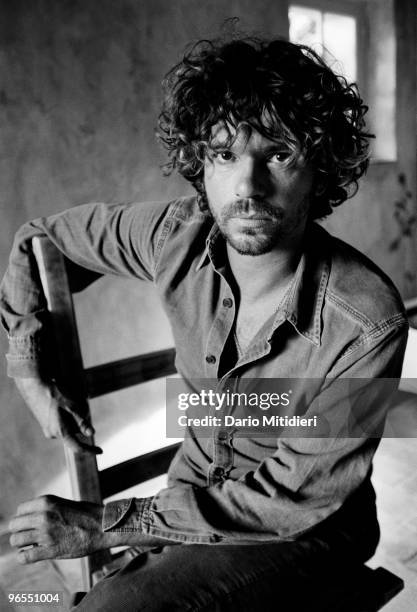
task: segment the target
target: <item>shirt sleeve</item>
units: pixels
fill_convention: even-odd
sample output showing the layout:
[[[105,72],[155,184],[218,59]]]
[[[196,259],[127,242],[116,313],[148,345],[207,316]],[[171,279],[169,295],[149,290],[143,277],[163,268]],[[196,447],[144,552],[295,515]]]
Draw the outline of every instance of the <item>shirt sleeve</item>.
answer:
[[[380,439],[371,437],[349,438],[336,436],[327,438],[288,438],[279,440],[276,452],[262,461],[256,470],[248,472],[238,480],[228,479],[212,486],[198,487],[186,484],[177,484],[162,490],[152,498],[115,501],[105,506],[103,529],[135,532],[164,538],[175,542],[198,543],[239,543],[266,540],[292,540],[307,532],[348,504],[370,475],[372,458]],[[323,390],[308,409],[315,414],[328,414],[335,406],[335,394],[332,389],[333,383],[342,379],[356,378],[367,379],[384,378],[386,384],[376,386],[372,394],[366,397],[377,406],[387,405],[388,396],[397,389],[407,337],[407,325],[405,320],[400,324],[397,317],[397,325],[379,326],[380,332],[373,331],[363,335],[346,357],[339,360]],[[363,389],[350,398],[352,412],[367,410],[363,405]],[[366,513],[362,507],[361,514],[365,522]]]
[[[161,232],[167,222],[169,205],[157,203],[107,205],[98,203],[80,206],[46,218],[40,218],[23,225],[16,235],[9,260],[9,264],[0,287],[0,312],[2,324],[9,336],[8,373],[12,377],[40,375],[42,368],[42,359],[47,342],[47,309],[32,248],[32,239],[37,236],[48,237],[70,262],[67,269],[72,287],[85,286],[104,273],[146,280],[153,280],[155,265],[161,246]]]

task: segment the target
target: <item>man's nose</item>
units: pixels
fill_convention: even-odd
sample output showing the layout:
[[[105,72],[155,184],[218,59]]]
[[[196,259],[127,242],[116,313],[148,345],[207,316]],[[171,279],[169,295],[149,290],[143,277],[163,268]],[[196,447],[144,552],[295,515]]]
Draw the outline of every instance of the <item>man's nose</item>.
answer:
[[[261,161],[250,159],[241,164],[236,180],[235,191],[236,196],[242,198],[248,198],[257,196],[264,197],[267,195],[268,187],[268,177],[267,168],[262,166]]]

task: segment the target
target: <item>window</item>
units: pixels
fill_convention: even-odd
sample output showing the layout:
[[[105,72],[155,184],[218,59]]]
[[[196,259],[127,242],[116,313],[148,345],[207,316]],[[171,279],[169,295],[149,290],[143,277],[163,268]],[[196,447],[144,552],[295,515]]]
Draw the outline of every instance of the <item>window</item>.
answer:
[[[324,11],[318,9],[296,5],[291,5],[289,9],[290,39],[293,42],[310,46],[332,67],[334,71],[344,76],[351,82],[356,82],[358,78],[357,71],[357,24],[355,16]]]
[[[393,11],[393,0],[374,1],[368,0],[300,0],[300,4],[289,4],[289,37],[292,42],[312,47],[336,73],[345,76],[348,81],[357,83],[362,97],[369,108],[369,113],[366,118],[369,131],[377,136],[371,143],[372,152],[371,161],[396,161],[395,110],[395,33]]]

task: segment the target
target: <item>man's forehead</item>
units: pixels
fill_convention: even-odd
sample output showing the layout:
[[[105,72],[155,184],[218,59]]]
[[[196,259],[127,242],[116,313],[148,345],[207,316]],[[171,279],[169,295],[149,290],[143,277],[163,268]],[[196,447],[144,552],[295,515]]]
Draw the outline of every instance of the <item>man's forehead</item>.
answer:
[[[253,125],[250,121],[241,122],[237,125],[234,125],[228,122],[220,121],[211,127],[211,133],[210,144],[212,147],[226,145],[230,146],[230,145],[234,144],[238,146],[247,144],[252,135],[260,146],[269,147],[278,144],[282,144],[283,140],[282,134],[277,131],[276,137],[270,138],[263,135]]]

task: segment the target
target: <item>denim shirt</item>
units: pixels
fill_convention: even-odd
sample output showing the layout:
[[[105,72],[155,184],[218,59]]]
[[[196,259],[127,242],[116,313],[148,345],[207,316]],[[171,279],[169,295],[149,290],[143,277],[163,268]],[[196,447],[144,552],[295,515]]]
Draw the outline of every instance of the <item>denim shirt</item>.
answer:
[[[53,358],[48,354],[46,305],[37,276],[30,242],[32,237],[46,235],[75,265],[69,269],[75,283],[84,275],[86,283],[105,273],[154,281],[175,337],[177,371],[187,380],[207,378],[223,382],[248,378],[298,378],[327,380],[327,389],[343,378],[392,378],[391,392],[397,388],[407,336],[407,320],[400,297],[388,277],[361,253],[313,223],[306,230],[303,250],[290,291],[274,313],[259,330],[243,357],[219,372],[233,330],[236,313],[234,292],[227,276],[224,243],[209,213],[200,210],[194,196],[165,203],[115,205],[89,204],[25,224],[17,234],[1,289],[1,317],[9,336],[8,372],[11,377],[45,375]],[[261,541],[294,540],[337,516],[342,529],[360,529],[359,537],[366,538],[375,526],[374,497],[370,479],[372,458],[379,441],[374,438],[268,438],[263,440],[233,436],[233,430],[214,428],[211,437],[199,438],[187,435],[170,468],[168,486],[151,498],[119,500],[105,505],[103,529],[154,536],[173,542],[196,543],[253,543]],[[317,412],[337,409],[327,401],[326,386],[312,402]],[[360,395],[354,401],[362,411]],[[376,404],[386,398],[375,396]]]

